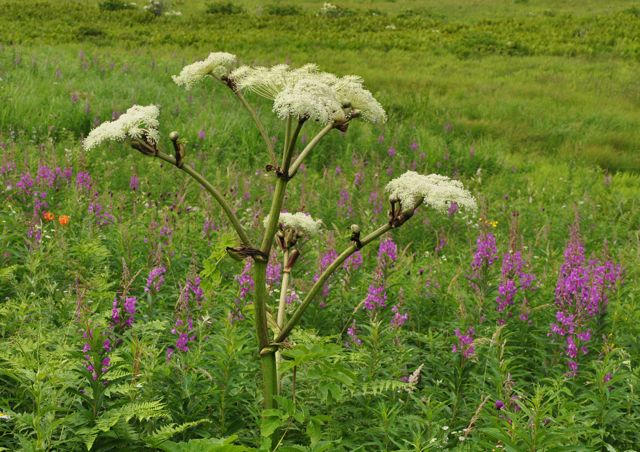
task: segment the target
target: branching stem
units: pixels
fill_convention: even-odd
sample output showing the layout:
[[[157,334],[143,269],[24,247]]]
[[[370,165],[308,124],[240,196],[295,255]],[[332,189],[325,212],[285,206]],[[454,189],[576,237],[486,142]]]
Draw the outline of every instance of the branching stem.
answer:
[[[284,341],[299,322],[304,312],[313,300],[326,281],[340,266],[346,259],[358,250],[357,244],[352,244],[339,255],[323,272],[307,294],[301,303],[294,312],[288,322],[282,328],[274,342],[279,343]],[[361,246],[365,246],[393,228],[391,224],[385,224],[368,235],[361,239]]]
[[[221,193],[201,174],[188,164],[184,163],[179,169],[185,172],[199,183],[205,190],[211,194],[221,207],[244,245],[248,247],[252,246],[249,237],[231,208],[229,204]],[[154,156],[171,164],[177,167],[176,164],[176,159],[172,156],[159,151],[154,154]]]

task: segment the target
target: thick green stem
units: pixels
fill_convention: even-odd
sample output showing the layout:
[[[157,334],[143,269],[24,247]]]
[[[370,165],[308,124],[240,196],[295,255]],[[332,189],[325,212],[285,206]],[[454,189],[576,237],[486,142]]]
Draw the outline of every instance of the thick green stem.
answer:
[[[206,178],[189,165],[185,163],[179,168],[194,179],[206,190],[210,193],[222,208],[228,218],[243,244],[251,248],[251,242],[246,232],[228,203],[220,192],[210,183],[206,179]],[[158,151],[155,156],[173,165],[176,165],[176,159],[168,154]]]
[[[268,332],[266,303],[268,298],[266,283],[266,272],[267,262],[263,260],[254,259],[254,277],[255,299],[254,305],[255,315],[256,331],[260,350],[261,350],[268,346],[271,339]]]
[[[342,252],[326,269],[312,287],[296,310],[294,312],[288,322],[282,328],[275,340],[276,344],[282,342],[286,339],[293,329],[299,322],[304,312],[321,289],[326,281],[342,264],[345,260],[359,249],[355,243]],[[360,242],[360,247],[363,247],[393,228],[390,224],[385,224],[374,231],[365,237]]]
[[[277,372],[276,360],[274,351],[273,352],[265,353],[260,356],[263,382],[263,403],[264,409],[271,409],[276,407],[275,397],[278,393]]]
[[[271,341],[268,333],[267,322],[267,304],[268,296],[266,288],[266,274],[267,260],[255,260],[254,274],[255,296],[255,315],[256,329],[259,342],[261,365],[263,373],[263,393],[264,407],[267,409],[275,407],[275,397],[278,393],[278,385],[276,357],[276,347],[269,345]],[[276,179],[275,188],[269,214],[269,220],[266,226],[260,248],[262,256],[269,256],[274,237],[278,227],[280,214],[284,200],[288,178],[280,176]],[[295,131],[291,131],[291,121],[288,120],[283,151],[282,172],[286,176],[291,159],[291,156],[297,136],[302,126],[302,122],[298,123]]]

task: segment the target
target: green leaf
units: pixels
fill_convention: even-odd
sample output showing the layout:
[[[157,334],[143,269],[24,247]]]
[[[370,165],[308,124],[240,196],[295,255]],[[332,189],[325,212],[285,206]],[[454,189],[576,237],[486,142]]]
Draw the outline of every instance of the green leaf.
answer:
[[[185,442],[175,443],[177,442],[167,441],[158,446],[159,449],[166,452],[240,452],[256,450],[245,446],[235,445],[231,444],[237,440],[237,435],[233,435],[227,438],[217,438],[195,439]]]

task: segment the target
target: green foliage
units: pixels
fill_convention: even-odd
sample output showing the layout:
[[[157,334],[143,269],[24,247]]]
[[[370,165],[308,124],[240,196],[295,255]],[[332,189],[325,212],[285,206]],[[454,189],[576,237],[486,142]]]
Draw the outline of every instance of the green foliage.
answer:
[[[99,8],[104,11],[115,11],[131,9],[136,8],[130,3],[132,2],[127,2],[123,0],[104,0],[99,3]]]
[[[245,13],[245,9],[241,6],[229,1],[230,2],[213,2],[207,5],[206,13],[213,14],[230,15],[241,14]]]
[[[0,20],[0,165],[0,431],[0,450],[252,450],[267,447],[272,432],[280,450],[630,450],[640,445],[639,328],[637,231],[639,208],[638,11],[633,2],[482,2],[480,7],[457,1],[339,2],[341,14],[317,16],[323,2],[278,3],[174,1],[182,17],[156,17],[142,10],[114,7],[122,2],[5,2]],[[450,218],[423,211],[392,236],[399,246],[398,260],[383,271],[387,287],[387,308],[372,313],[359,308],[378,269],[376,246],[363,249],[362,269],[339,272],[330,279],[327,294],[311,305],[302,322],[282,348],[282,392],[276,409],[262,413],[252,305],[243,305],[236,277],[245,265],[229,258],[226,248],[239,245],[209,196],[177,171],[114,143],[84,154],[77,143],[92,127],[134,104],[161,103],[161,136],[177,129],[187,144],[187,160],[219,187],[246,228],[260,228],[271,186],[262,169],[269,162],[246,114],[209,80],[186,95],[169,80],[183,65],[217,50],[234,51],[246,62],[303,64],[310,61],[338,74],[360,73],[388,111],[390,122],[380,129],[352,124],[346,134],[330,133],[287,192],[286,209],[307,211],[324,220],[327,233],[323,240],[306,242],[292,277],[299,296],[308,290],[323,252],[348,246],[350,224],[359,223],[365,233],[386,220],[383,188],[387,177],[412,169],[458,177],[481,198],[483,220],[458,214]],[[625,282],[611,298],[576,377],[569,378],[560,343],[547,336],[555,317],[554,290],[568,228],[578,210],[589,257],[603,251],[625,268]],[[469,285],[470,261],[478,231],[485,226],[496,235],[500,254],[515,240],[522,243],[539,287],[530,297],[530,323],[512,319],[499,327],[495,307],[500,271],[497,264],[487,272],[480,291]],[[108,333],[114,298],[126,293],[139,299],[133,328],[115,333],[110,368],[95,382],[86,367],[84,354],[102,354],[103,338],[96,333],[90,353],[83,352],[85,322]],[[15,187],[24,172],[36,177],[40,165],[90,172],[92,190],[78,188],[75,179],[50,187],[36,181],[53,214],[71,216],[67,226],[34,215],[33,197],[20,195]],[[176,350],[176,309],[188,279],[199,275],[205,296],[193,315],[193,337],[187,353]],[[468,360],[451,353],[455,328],[476,327],[476,355]],[[283,140],[269,104],[248,95],[279,147]],[[161,290],[144,292],[149,272],[162,264],[167,269]],[[96,201],[115,216],[112,224],[101,226],[88,208]],[[391,324],[395,304],[410,317],[400,329]],[[507,227],[518,212],[519,236],[512,238]],[[280,294],[277,282],[269,287],[272,308]],[[43,234],[38,245],[27,235],[32,227]],[[138,191],[128,188],[132,173],[141,179]],[[318,128],[308,123],[304,130],[307,141]],[[403,382],[422,366],[417,383]],[[359,344],[346,332],[355,322]]]
[[[293,5],[289,5],[271,4],[266,7],[265,11],[270,15],[281,16],[294,16],[302,14],[302,11],[300,7]]]

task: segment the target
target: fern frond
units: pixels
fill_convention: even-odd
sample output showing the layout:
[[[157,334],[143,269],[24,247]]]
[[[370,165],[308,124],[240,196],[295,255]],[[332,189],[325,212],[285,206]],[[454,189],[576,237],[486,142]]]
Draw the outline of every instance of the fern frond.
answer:
[[[358,388],[350,391],[351,398],[362,396],[378,395],[389,392],[406,391],[410,384],[397,380],[376,380],[376,381],[365,383]]]
[[[181,433],[191,428],[211,421],[205,419],[201,419],[196,421],[179,424],[171,423],[158,428],[155,432],[144,438],[145,442],[152,447],[158,447],[162,443],[168,440],[177,434]]]

